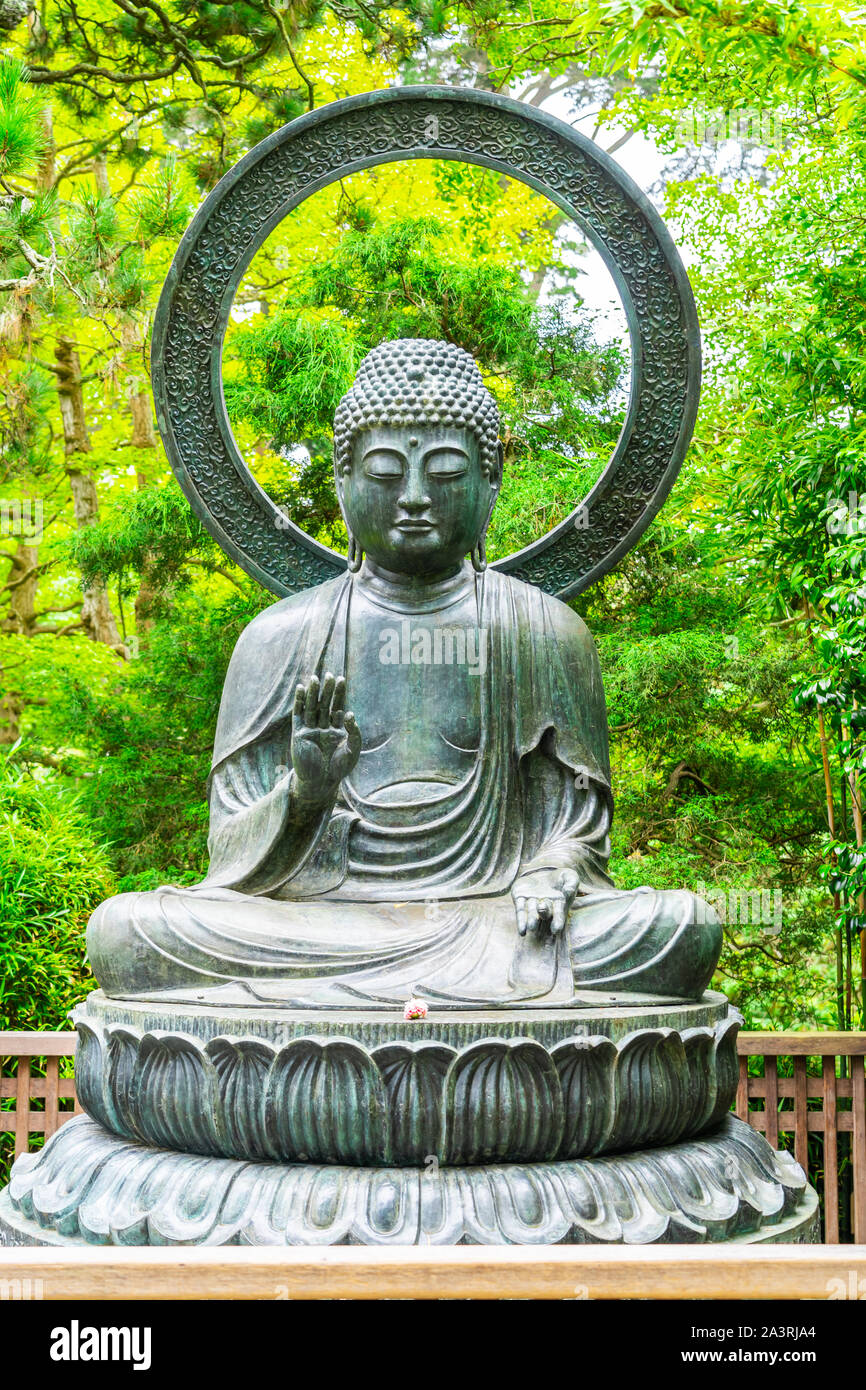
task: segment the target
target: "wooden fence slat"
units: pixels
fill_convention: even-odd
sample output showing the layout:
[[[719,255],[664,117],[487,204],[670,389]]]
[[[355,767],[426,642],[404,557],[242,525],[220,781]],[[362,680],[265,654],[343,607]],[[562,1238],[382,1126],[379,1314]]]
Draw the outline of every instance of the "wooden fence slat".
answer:
[[[764,1131],[769,1142],[773,1148],[778,1148],[778,1125],[779,1121],[778,1110],[778,1064],[776,1055],[764,1055],[765,1082]]]
[[[64,1057],[74,1058],[77,1035],[71,1031],[39,1033],[0,1032],[0,1060],[7,1058],[15,1065],[15,1075],[4,1075],[0,1066],[0,1100],[15,1099],[15,1109],[0,1111],[0,1133],[14,1133],[14,1157],[28,1150],[30,1135],[42,1134],[49,1138],[60,1125],[82,1112],[75,1090],[74,1078],[59,1076],[60,1059]],[[45,1058],[46,1077],[33,1077],[32,1072],[33,1060]],[[44,1110],[33,1110],[33,1100],[44,1100]],[[70,1109],[61,1109],[60,1103],[72,1100],[73,1104]]]
[[[742,1120],[749,1120],[749,1093],[748,1056],[739,1056],[739,1076],[736,1097],[736,1116]]]
[[[805,1171],[808,1171],[808,1137],[807,1074],[806,1070],[807,1062],[806,1056],[794,1056],[794,1079],[795,1159]]]
[[[26,1132],[31,1135],[45,1134],[45,1112],[31,1110],[27,1118]],[[5,1112],[9,1123],[0,1123],[0,1134],[7,1132],[17,1132],[19,1127],[15,1112]],[[75,1117],[75,1113],[83,1113],[82,1111],[76,1112],[70,1110],[57,1113],[55,1129]],[[24,1130],[23,1121],[20,1126]]]
[[[55,1132],[58,1126],[59,1057],[51,1056],[46,1059],[45,1100],[44,1112],[45,1120],[44,1132],[47,1138]]]
[[[779,1134],[796,1134],[797,1128],[794,1111],[780,1111],[777,1116],[776,1127]],[[837,1111],[837,1133],[852,1133],[854,1128],[854,1117],[851,1111]],[[812,1111],[807,1113],[807,1122],[806,1127],[808,1132],[823,1133],[825,1125],[823,1113]],[[749,1123],[761,1132],[765,1132],[766,1124],[766,1115],[764,1111],[750,1112]]]
[[[839,1242],[837,1123],[836,1090],[837,1085],[835,1057],[823,1056],[822,1063],[824,1147],[825,1242],[835,1244]]]
[[[866,1243],[866,1073],[863,1062],[859,1060],[853,1063],[853,1140],[852,1147],[854,1202],[854,1238],[857,1243]]]
[[[19,1057],[17,1071],[16,1103],[15,1118],[15,1143],[14,1152],[16,1157],[28,1150],[29,1136],[30,1102],[30,1081],[31,1063],[29,1057]]]
[[[814,1056],[828,1055],[843,1056],[866,1055],[866,1031],[838,1032],[739,1032],[737,1040],[738,1055],[755,1056],[793,1056],[797,1055]]]
[[[795,1095],[794,1077],[778,1077],[777,1086],[777,1097],[784,1099],[792,1099]],[[764,1076],[749,1076],[748,1080],[749,1098],[759,1098],[766,1095],[766,1086]],[[821,1078],[807,1074],[807,1096],[811,1098],[823,1098],[823,1082]],[[852,1094],[852,1083],[850,1077],[839,1077],[837,1081],[837,1096],[851,1098]],[[829,1055],[820,1052],[818,1056]]]
[[[74,1056],[76,1048],[77,1034],[71,1031],[60,1031],[56,1032],[0,1032],[0,1056],[13,1057]]]
[[[76,1094],[74,1078],[66,1077],[60,1077],[58,1081],[57,1099],[74,1099]],[[0,1081],[0,1099],[16,1098],[17,1094],[17,1078],[8,1078]],[[44,1099],[46,1095],[46,1078],[31,1077],[30,1094],[31,1099]]]

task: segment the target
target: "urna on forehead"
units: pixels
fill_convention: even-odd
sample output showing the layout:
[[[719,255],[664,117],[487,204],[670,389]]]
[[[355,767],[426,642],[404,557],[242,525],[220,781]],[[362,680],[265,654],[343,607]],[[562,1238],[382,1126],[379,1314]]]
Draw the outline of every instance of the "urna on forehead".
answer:
[[[360,364],[353,386],[338,405],[334,426],[335,466],[338,472],[350,470],[353,441],[360,430],[382,427],[404,428],[426,425],[440,425],[471,429],[478,441],[482,472],[496,472],[498,455],[499,413],[495,399],[484,384],[479,368],[470,354],[458,346],[441,340],[403,339],[382,343],[366,355]]]

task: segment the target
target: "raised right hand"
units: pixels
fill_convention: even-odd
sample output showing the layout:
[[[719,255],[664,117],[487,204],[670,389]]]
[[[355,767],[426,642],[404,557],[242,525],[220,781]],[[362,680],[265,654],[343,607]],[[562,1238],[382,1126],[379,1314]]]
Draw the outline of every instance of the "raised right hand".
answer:
[[[324,804],[335,797],[341,781],[356,765],[361,749],[361,734],[352,713],[344,710],[346,684],[344,677],[337,678],[327,672],[322,682],[314,674],[307,683],[296,686],[292,722],[291,755],[295,781],[295,794],[299,800]]]

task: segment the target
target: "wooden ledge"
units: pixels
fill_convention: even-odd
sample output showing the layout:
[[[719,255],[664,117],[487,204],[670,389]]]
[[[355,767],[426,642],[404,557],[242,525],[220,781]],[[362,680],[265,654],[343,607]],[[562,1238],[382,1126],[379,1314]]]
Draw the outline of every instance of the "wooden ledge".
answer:
[[[55,1300],[145,1300],[522,1299],[761,1300],[800,1299],[827,1300],[866,1297],[866,1246],[667,1246],[643,1247],[448,1247],[243,1249],[167,1248],[7,1248],[0,1251],[0,1294],[9,1299],[24,1296]]]
[[[866,1055],[866,1031],[834,1032],[778,1031],[767,1031],[755,1032],[741,1031],[737,1038],[737,1051],[740,1056],[817,1056],[855,1056]]]

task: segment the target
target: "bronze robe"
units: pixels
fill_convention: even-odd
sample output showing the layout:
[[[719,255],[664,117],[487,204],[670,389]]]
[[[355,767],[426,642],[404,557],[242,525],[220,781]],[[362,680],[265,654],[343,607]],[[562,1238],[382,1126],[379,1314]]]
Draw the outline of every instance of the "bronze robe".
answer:
[[[476,581],[478,624],[488,646],[480,675],[481,742],[471,774],[458,784],[431,788],[412,802],[385,805],[362,797],[347,778],[333,807],[301,832],[287,824],[292,712],[295,687],[314,674],[344,671],[355,577],[349,574],[277,603],[256,618],[239,639],[226,677],[210,779],[210,870],[202,885],[120,897],[97,911],[111,914],[115,938],[132,936],[138,980],[148,958],[147,991],[178,999],[279,1003],[300,1007],[393,1007],[417,991],[437,1007],[579,1004],[581,991],[603,989],[611,1000],[624,991],[678,998],[702,993],[718,954],[717,932],[693,932],[694,900],[690,893],[617,892],[606,875],[612,807],[603,687],[595,645],[579,616],[533,586],[489,570]],[[574,868],[581,884],[564,933],[518,935],[511,887],[520,873]],[[108,992],[123,993],[122,981],[101,941],[93,969]],[[107,919],[92,937],[112,937]]]

